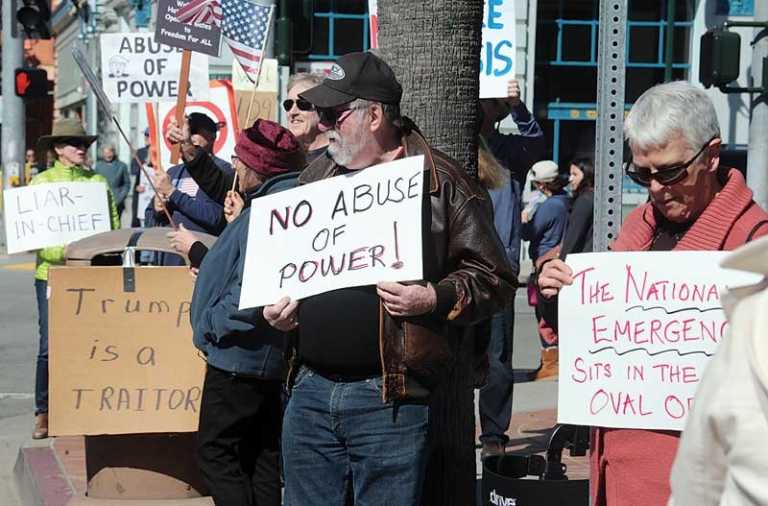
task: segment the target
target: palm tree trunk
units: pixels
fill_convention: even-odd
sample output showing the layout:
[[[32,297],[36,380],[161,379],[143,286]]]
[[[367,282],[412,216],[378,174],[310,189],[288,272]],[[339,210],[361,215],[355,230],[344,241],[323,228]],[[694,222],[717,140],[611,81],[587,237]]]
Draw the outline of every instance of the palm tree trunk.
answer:
[[[379,47],[384,58],[392,67],[404,88],[402,109],[419,127],[433,146],[455,158],[473,175],[476,171],[479,70],[483,0],[385,0],[379,2]]]
[[[476,175],[478,118],[479,70],[483,0],[387,0],[379,2],[379,47],[383,57],[393,68],[404,89],[402,113],[413,119],[432,146],[455,158],[472,175]],[[467,506],[475,503],[475,454],[474,447],[475,425],[473,397],[473,363],[474,339],[467,337],[457,344],[456,354],[459,359],[451,377],[433,393],[430,405],[430,453],[425,481],[422,505]]]

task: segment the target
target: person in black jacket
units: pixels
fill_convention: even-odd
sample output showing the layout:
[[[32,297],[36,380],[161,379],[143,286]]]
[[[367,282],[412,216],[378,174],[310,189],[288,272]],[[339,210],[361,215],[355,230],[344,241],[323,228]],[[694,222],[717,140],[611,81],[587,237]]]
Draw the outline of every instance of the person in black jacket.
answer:
[[[560,253],[560,258],[564,260],[569,253],[592,252],[593,234],[594,192],[594,166],[592,160],[588,158],[576,158],[571,162],[569,182],[574,198],[567,226]]]

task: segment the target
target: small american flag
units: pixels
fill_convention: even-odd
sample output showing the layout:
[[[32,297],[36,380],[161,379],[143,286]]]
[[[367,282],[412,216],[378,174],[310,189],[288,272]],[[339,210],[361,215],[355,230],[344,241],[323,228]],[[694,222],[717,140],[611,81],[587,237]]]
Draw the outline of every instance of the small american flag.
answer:
[[[252,82],[257,82],[264,50],[270,29],[273,6],[266,6],[250,0],[224,0],[223,8],[224,17],[222,30],[224,38],[230,47],[234,55]]]
[[[178,10],[176,16],[178,21],[187,24],[202,23],[211,24],[217,26],[221,26],[222,16],[221,0],[191,0]]]

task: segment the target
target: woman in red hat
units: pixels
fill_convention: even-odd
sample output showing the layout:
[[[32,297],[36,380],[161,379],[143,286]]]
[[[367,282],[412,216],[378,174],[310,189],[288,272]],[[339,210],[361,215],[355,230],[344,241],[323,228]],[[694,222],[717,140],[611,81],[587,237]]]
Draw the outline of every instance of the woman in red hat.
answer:
[[[191,304],[191,318],[194,344],[206,358],[207,366],[201,403],[198,436],[198,464],[216,505],[279,505],[281,501],[279,464],[279,443],[282,413],[281,400],[285,335],[265,322],[260,309],[238,310],[246,248],[249,217],[249,204],[252,199],[294,187],[299,170],[304,166],[304,152],[299,143],[288,130],[271,121],[257,120],[252,127],[240,133],[235,149],[234,165],[239,183],[239,195],[246,207],[240,216],[232,220],[202,261]],[[182,144],[182,153],[189,167],[213,163],[209,154],[191,145],[186,129],[171,128],[168,139]]]

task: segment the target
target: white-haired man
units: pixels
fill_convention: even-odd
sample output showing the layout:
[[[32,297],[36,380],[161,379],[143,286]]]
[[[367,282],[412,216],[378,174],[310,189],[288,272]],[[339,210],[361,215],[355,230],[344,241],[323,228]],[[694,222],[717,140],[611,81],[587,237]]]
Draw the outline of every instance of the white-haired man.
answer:
[[[625,167],[626,175],[649,190],[650,202],[636,209],[628,216],[611,248],[615,251],[729,250],[768,233],[768,216],[754,201],[741,173],[720,165],[720,128],[712,102],[702,90],[686,82],[673,82],[655,86],[644,93],[633,106],[625,122],[625,131],[632,157]],[[681,432],[676,431],[595,428],[592,433],[591,450],[591,493],[593,506],[666,504],[670,494],[669,476]],[[555,259],[545,264],[539,277],[539,286],[544,297],[552,297],[565,285],[573,284],[572,271],[563,261]]]

